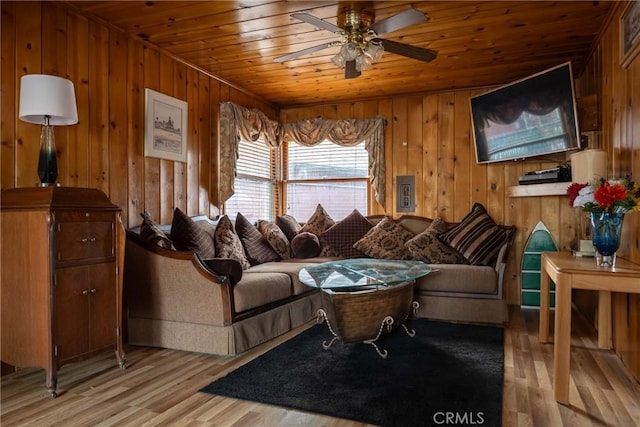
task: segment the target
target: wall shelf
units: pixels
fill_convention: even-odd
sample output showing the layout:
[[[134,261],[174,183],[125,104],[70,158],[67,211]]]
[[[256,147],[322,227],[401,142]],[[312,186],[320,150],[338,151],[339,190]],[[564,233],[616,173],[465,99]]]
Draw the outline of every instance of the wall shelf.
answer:
[[[566,195],[566,191],[571,182],[560,182],[556,183],[535,184],[511,186],[507,187],[505,195],[508,197],[532,197],[549,196]]]

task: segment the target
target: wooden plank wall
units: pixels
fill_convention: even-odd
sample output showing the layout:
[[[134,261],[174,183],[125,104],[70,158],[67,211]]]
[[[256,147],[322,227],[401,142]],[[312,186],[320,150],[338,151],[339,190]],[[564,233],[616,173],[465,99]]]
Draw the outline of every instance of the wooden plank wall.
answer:
[[[17,119],[20,77],[25,74],[44,73],[69,78],[75,85],[79,118],[78,125],[55,128],[59,167],[59,183],[64,186],[100,188],[123,209],[125,227],[132,227],[141,223],[140,212],[148,210],[156,221],[171,222],[174,207],[178,207],[190,215],[202,214],[214,217],[219,214],[216,204],[217,176],[217,107],[221,101],[231,100],[248,107],[257,107],[275,119],[277,111],[269,104],[145,45],[141,42],[127,38],[119,31],[69,12],[65,8],[50,2],[2,2],[1,41],[1,156],[0,175],[2,188],[33,186],[38,182],[37,165],[40,127]],[[144,157],[144,88],[149,88],[188,102],[188,162],[184,163]]]
[[[624,176],[630,174],[636,182],[640,181],[640,54],[625,69],[621,65],[620,20],[626,3],[620,3],[603,33],[590,61],[577,86],[578,91],[582,96],[596,94],[598,101],[600,116],[600,129],[598,134],[602,149],[606,150],[608,154],[609,173],[613,176]],[[624,362],[629,366],[636,378],[640,380],[640,294],[614,294],[613,299],[614,327],[614,346]],[[625,215],[623,234],[620,253],[636,263],[640,263],[640,213]]]

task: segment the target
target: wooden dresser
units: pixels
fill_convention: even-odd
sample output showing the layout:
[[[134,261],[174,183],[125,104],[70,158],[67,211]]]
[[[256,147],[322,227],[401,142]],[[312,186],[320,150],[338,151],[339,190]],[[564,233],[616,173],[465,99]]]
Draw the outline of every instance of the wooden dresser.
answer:
[[[60,366],[88,358],[106,349],[114,349],[120,367],[125,367],[121,333],[122,313],[122,281],[124,254],[124,230],[120,217],[120,208],[110,202],[104,193],[96,189],[65,187],[35,187],[3,190],[0,197],[1,217],[2,270],[1,275],[1,358],[3,362],[20,367],[43,367],[46,372],[46,385],[51,396],[56,397],[57,371]]]

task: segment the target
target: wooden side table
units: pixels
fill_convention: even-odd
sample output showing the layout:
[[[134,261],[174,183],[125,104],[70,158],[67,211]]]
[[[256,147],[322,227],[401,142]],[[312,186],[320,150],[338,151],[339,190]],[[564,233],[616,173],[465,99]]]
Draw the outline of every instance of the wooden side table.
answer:
[[[598,290],[598,344],[600,348],[611,349],[611,292],[640,293],[640,265],[618,258],[615,269],[597,267],[594,258],[573,257],[569,252],[544,252],[542,256],[539,338],[540,342],[549,342],[550,280],[554,280],[556,287],[556,295],[554,331],[554,396],[557,402],[569,404],[570,357],[571,305],[572,289]]]

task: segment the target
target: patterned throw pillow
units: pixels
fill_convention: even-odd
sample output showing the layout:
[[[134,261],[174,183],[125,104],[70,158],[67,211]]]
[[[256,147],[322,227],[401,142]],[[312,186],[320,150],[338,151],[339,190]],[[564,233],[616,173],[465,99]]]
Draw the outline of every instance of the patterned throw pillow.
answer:
[[[240,213],[236,215],[235,229],[245,251],[247,258],[251,265],[256,265],[268,262],[281,260],[279,256],[271,247],[257,228]]]
[[[293,216],[289,215],[285,215],[281,216],[276,216],[276,224],[282,231],[290,242],[291,242],[296,235],[300,232],[301,226]]]
[[[171,228],[171,239],[177,250],[186,251],[190,251],[197,252],[201,257],[206,259],[215,257],[215,251],[214,244],[210,236],[203,227],[198,226],[197,223],[178,208],[175,208]]]
[[[216,229],[214,238],[216,251],[218,258],[227,258],[234,259],[239,262],[243,270],[249,268],[250,264],[246,257],[242,244],[234,229],[233,224],[226,214],[219,221]]]
[[[267,242],[271,247],[279,256],[282,260],[290,259],[291,257],[290,242],[282,230],[275,223],[264,220],[259,220],[257,224],[258,229]]]
[[[406,245],[412,255],[415,259],[430,264],[468,264],[468,261],[457,251],[438,239],[437,235],[448,230],[446,223],[441,218],[437,217],[433,221],[428,228],[408,241]]]
[[[321,204],[318,204],[313,214],[300,230],[300,232],[309,232],[319,237],[320,245],[320,256],[337,256],[337,254],[324,240],[321,236],[321,234],[335,224],[335,222],[322,206]]]
[[[355,258],[362,257],[365,255],[352,246],[374,227],[356,208],[352,213],[345,218],[329,228],[321,234],[322,239],[340,256],[344,258]]]
[[[382,259],[395,259],[406,260],[412,258],[408,249],[404,244],[413,237],[412,233],[404,228],[388,217],[385,217],[374,227],[365,234],[363,238],[358,240],[353,247],[370,257]]]
[[[500,249],[508,240],[508,236],[506,231],[498,226],[487,213],[483,205],[475,203],[472,209],[462,221],[456,226],[446,232],[438,234],[438,238],[452,247],[462,254],[472,265],[490,265],[492,260],[496,257]]]
[[[157,246],[172,250],[176,249],[172,242],[169,238],[151,218],[149,213],[145,211],[139,215],[144,219],[140,227],[140,236],[147,241]]]

